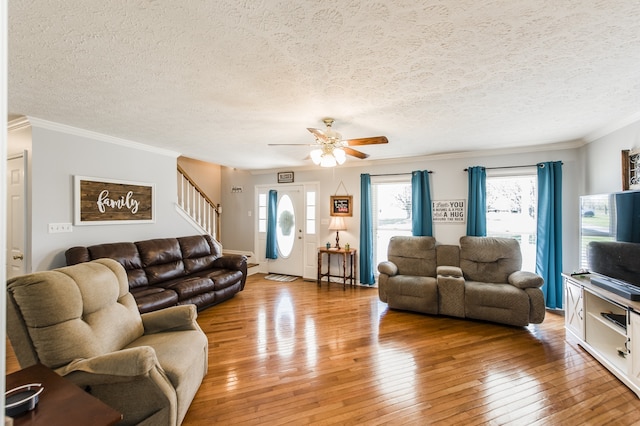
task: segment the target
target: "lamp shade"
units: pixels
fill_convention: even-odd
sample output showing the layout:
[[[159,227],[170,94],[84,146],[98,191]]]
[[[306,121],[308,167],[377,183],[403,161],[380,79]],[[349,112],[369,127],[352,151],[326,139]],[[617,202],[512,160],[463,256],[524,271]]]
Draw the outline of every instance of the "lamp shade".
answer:
[[[343,231],[347,229],[343,218],[341,217],[332,217],[328,229],[338,231],[343,230]]]

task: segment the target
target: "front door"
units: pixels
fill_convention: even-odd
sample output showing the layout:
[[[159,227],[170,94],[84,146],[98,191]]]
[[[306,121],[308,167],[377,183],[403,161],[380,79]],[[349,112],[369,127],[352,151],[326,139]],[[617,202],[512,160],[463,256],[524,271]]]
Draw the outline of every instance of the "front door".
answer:
[[[304,228],[305,224],[304,209],[304,186],[277,187],[276,232],[276,237],[278,252],[278,258],[269,262],[269,272],[273,273],[297,276],[303,276],[304,266]]]

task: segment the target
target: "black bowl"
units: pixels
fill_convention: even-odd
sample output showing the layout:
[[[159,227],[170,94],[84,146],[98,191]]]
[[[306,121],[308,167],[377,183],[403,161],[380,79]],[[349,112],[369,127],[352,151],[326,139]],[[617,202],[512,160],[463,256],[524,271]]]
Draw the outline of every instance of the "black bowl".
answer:
[[[28,384],[10,390],[5,393],[5,412],[8,417],[16,417],[35,408],[39,400],[39,395],[45,388],[40,384]]]

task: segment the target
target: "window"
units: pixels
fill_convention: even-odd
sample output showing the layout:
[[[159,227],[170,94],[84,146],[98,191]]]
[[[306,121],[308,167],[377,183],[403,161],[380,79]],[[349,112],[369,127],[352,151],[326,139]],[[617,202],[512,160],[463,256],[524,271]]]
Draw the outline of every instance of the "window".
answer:
[[[409,179],[398,181],[397,179],[394,181],[372,182],[372,197],[374,233],[374,265],[386,260],[389,241],[392,236],[399,235],[408,236],[412,235],[411,198],[411,183]]]
[[[306,234],[315,234],[316,230],[316,215],[315,217],[316,209],[316,195],[315,191],[306,191]]]
[[[520,244],[523,262],[522,269],[528,271],[535,272],[536,254],[537,212],[537,178],[534,170],[530,173],[506,176],[500,175],[487,176],[486,186],[487,204],[487,235],[497,237],[508,237],[517,239]]]
[[[264,193],[259,193],[258,198],[258,232],[265,233],[267,230],[267,194],[263,192]]]

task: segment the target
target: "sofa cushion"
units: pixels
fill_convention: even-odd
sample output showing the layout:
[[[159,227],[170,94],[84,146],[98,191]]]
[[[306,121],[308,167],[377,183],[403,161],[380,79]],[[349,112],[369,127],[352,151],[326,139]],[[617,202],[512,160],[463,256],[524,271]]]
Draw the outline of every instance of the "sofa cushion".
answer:
[[[139,251],[142,262],[142,266],[146,268],[153,265],[165,264],[176,261],[182,260],[182,253],[177,238],[166,238],[164,239],[156,239],[141,241],[135,243]]]
[[[518,326],[528,325],[530,305],[529,297],[525,291],[517,288],[510,284],[500,284],[471,281],[465,281],[465,316],[469,318],[479,319]]]
[[[214,251],[213,247],[205,237],[201,235],[193,235],[195,236],[181,237],[177,239],[181,249],[186,274],[188,275],[211,267],[212,262],[219,257]]]
[[[168,285],[162,285],[166,288],[174,291],[179,295],[179,300],[183,300],[194,296],[198,294],[214,291],[214,283],[209,277],[193,277],[173,282]]]
[[[132,289],[130,290],[135,299],[137,305],[140,313],[144,313],[177,305],[178,303],[178,294],[173,290],[152,286],[145,286]]]
[[[127,273],[129,285],[132,288],[149,285],[144,269],[142,269],[142,262],[136,244],[129,242],[121,242],[119,243],[100,244],[87,247],[89,260],[104,258],[109,258],[117,261],[123,266]]]
[[[221,269],[223,270],[216,270],[206,274],[207,277],[213,280],[214,284],[214,288],[216,291],[224,289],[231,286],[236,283],[240,281],[242,277],[242,272],[238,271],[227,270]]]
[[[400,275],[388,278],[388,289],[387,293],[388,299],[388,303],[390,308],[414,311],[430,314],[438,314],[438,296],[437,292],[436,279],[432,277]]]
[[[522,262],[522,258],[518,241],[511,238],[485,237],[475,237],[465,236],[460,238],[460,265],[466,280],[493,283],[507,283],[509,275],[514,272],[520,270]]]
[[[91,260],[101,258],[109,258],[117,261],[127,270],[142,268],[142,262],[137,248],[134,243],[126,242],[122,242],[120,243],[114,243],[94,245],[89,247],[88,248]]]
[[[436,252],[435,248],[436,242],[435,237],[395,236],[390,239],[388,250],[388,260],[394,263],[398,268],[398,275],[407,275],[431,277],[436,277]]]

